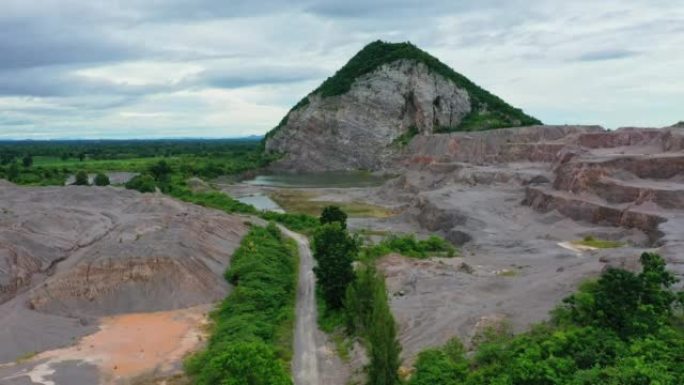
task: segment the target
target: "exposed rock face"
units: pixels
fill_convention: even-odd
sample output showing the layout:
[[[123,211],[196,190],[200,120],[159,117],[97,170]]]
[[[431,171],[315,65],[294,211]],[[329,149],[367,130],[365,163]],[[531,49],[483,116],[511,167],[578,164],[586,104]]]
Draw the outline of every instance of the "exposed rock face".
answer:
[[[222,276],[231,254],[246,231],[243,219],[179,202],[166,197],[112,188],[80,187],[48,188],[27,188],[1,183],[0,191],[0,304],[27,290],[29,306],[38,311],[71,316],[95,316],[127,312],[174,309],[212,302],[224,297],[228,288]]]
[[[479,132],[419,136],[412,141],[396,167],[410,170],[394,183],[403,185],[402,190],[415,194],[454,183],[472,185],[516,182],[525,187],[525,197],[523,203],[543,212],[555,211],[575,220],[619,227],[634,228],[644,232],[652,245],[660,245],[662,238],[672,239],[673,235],[663,231],[664,223],[671,222],[666,228],[673,229],[684,219],[684,130],[675,127],[662,129],[630,128],[608,131],[596,126],[535,126]],[[462,214],[437,208],[439,204],[419,196],[413,203],[417,210],[417,220],[427,229],[432,231],[443,230],[447,236],[454,226],[461,226],[465,220]]]
[[[460,259],[415,261],[391,257],[379,262],[391,294],[391,307],[397,321],[403,360],[410,362],[424,347],[439,346],[454,335],[467,343],[487,317],[504,315],[516,331],[527,330],[530,323],[547,319],[549,312],[583,280],[597,275],[608,266],[639,270],[639,255],[646,250],[657,252],[667,260],[669,270],[681,279],[684,275],[684,170],[681,128],[654,129],[632,128],[609,131],[593,126],[536,126],[509,129],[419,136],[413,139],[391,168],[401,175],[378,189],[382,200],[401,200],[407,209],[399,217],[387,219],[386,228],[396,231],[405,223],[412,223],[426,234],[437,233],[459,246]],[[579,250],[572,243],[587,236],[622,242],[624,246],[610,249]]]
[[[430,71],[426,65],[415,61],[401,60],[386,65],[356,81],[349,92],[342,95],[324,98],[315,94],[308,98],[309,104],[290,112],[286,123],[266,143],[267,150],[285,153],[287,157],[277,166],[294,171],[313,171],[343,169],[379,169],[396,149],[391,147],[393,141],[413,126],[423,133],[431,133],[436,126],[456,126],[471,109],[469,94],[449,80]]]
[[[271,167],[283,171],[314,171],[360,169],[375,170],[383,168],[413,136],[441,131],[475,131],[503,127],[515,127],[541,124],[540,121],[509,105],[501,99],[481,88],[434,57],[409,43],[389,43],[377,41],[366,46],[330,78],[296,105],[283,119],[279,125],[266,135],[265,150],[284,154],[284,158]]]
[[[603,127],[595,126],[532,126],[476,132],[463,132],[447,134],[418,136],[412,141],[406,151],[406,155],[401,163],[404,167],[416,164],[434,164],[440,162],[464,162],[474,164],[493,164],[524,161],[533,162],[555,162],[562,154],[561,150],[571,147],[572,139],[588,134],[599,133],[604,133]]]

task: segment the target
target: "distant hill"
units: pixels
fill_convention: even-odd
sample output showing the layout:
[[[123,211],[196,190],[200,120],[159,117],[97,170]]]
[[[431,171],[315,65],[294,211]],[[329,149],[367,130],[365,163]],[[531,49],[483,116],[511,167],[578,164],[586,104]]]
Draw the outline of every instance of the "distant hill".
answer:
[[[485,90],[434,57],[410,43],[389,43],[377,41],[366,46],[338,71],[298,103],[265,138],[267,150],[288,154],[281,164],[290,169],[349,169],[354,168],[377,169],[382,158],[392,151],[391,144],[406,143],[414,134],[459,131],[471,131],[541,124],[539,120],[526,114]]]

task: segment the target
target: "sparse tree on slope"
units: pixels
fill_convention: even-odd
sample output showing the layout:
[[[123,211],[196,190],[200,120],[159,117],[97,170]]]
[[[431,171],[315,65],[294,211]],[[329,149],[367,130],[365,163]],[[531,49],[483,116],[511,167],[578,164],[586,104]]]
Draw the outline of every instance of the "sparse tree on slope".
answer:
[[[22,160],[23,166],[26,168],[31,167],[33,163],[33,159],[31,155],[29,154],[27,154]]]
[[[12,182],[16,182],[18,180],[20,173],[19,167],[17,163],[16,162],[12,162],[8,168],[7,175],[8,180]]]
[[[337,206],[332,205],[324,208],[322,211],[320,218],[320,224],[326,224],[335,222],[340,223],[340,226],[344,229],[346,229],[347,214]]]
[[[397,339],[396,332],[396,325],[393,316],[389,307],[384,279],[380,278],[378,280],[379,284],[375,285],[376,292],[373,296],[373,306],[371,314],[371,322],[368,336],[371,346],[370,357],[371,361],[369,373],[369,384],[374,385],[393,385],[401,383],[398,371],[400,363],[399,355],[401,351],[401,347]]]
[[[314,256],[318,263],[314,270],[326,304],[332,309],[341,308],[347,287],[354,279],[354,273],[352,263],[358,251],[357,241],[349,235],[347,231],[341,227],[341,223],[335,222],[321,226],[316,232],[313,240]]]
[[[83,186],[89,185],[89,181],[88,174],[84,171],[78,171],[75,177],[75,182],[72,184],[76,185]]]
[[[161,181],[165,181],[171,173],[172,169],[165,160],[161,160],[156,164],[150,167],[150,172],[156,181],[160,182]]]
[[[105,186],[110,185],[110,180],[108,176],[106,174],[102,173],[98,173],[95,178],[93,183],[97,186]]]

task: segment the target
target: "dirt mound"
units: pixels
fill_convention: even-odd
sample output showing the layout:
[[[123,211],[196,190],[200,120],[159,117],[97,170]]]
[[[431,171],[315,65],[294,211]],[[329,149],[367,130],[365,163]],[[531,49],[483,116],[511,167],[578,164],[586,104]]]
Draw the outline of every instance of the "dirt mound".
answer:
[[[187,204],[157,194],[146,194],[110,187],[71,187],[48,188],[19,187],[6,183],[0,183],[0,327],[0,361],[13,358],[28,351],[38,351],[64,343],[62,338],[40,337],[41,332],[53,335],[59,331],[44,327],[43,322],[55,325],[65,324],[64,339],[97,317],[124,313],[176,309],[214,302],[226,296],[228,286],[222,276],[232,253],[247,230],[242,218]],[[30,341],[23,341],[23,336],[32,332],[38,335]],[[22,319],[33,320],[29,329],[21,325]]]

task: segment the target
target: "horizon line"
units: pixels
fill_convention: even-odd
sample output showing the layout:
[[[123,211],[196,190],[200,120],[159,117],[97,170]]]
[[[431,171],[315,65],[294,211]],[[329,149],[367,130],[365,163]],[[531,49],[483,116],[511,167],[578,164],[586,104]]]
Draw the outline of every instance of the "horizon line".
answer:
[[[96,138],[90,137],[72,137],[50,138],[39,139],[31,138],[0,138],[0,142],[24,142],[31,141],[35,142],[58,141],[108,141],[155,140],[228,140],[251,139],[262,138],[266,135],[249,135],[245,136],[182,136],[174,137],[176,136],[164,137],[122,137],[118,138],[114,137],[109,138],[105,137]]]

